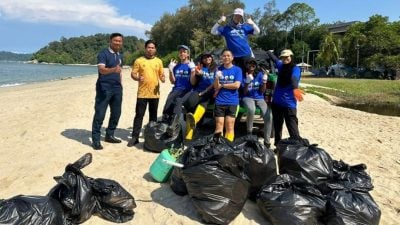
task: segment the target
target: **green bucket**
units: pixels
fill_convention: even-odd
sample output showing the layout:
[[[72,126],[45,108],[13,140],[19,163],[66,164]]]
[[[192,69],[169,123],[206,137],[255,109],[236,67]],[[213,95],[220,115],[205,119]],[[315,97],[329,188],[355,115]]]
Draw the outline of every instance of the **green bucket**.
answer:
[[[166,182],[171,174],[173,169],[173,165],[166,163],[166,161],[174,163],[175,161],[176,163],[176,158],[170,154],[168,149],[164,149],[152,164],[150,168],[150,173],[154,180],[155,180],[162,183],[162,182]]]

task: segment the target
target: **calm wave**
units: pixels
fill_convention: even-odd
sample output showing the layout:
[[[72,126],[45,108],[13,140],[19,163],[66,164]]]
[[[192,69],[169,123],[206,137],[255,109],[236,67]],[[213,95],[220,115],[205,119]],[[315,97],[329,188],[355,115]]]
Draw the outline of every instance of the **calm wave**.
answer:
[[[38,64],[28,64],[21,62],[0,61],[0,87],[7,87],[20,85],[38,82],[57,80],[87,75],[97,74],[97,66],[79,65],[60,65]]]

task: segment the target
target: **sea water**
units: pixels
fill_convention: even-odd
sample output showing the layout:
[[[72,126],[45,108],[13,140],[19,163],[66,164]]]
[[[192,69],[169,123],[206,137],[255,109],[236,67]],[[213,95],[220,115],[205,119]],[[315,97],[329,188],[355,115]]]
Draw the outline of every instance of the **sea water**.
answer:
[[[20,85],[32,83],[48,81],[64,79],[81,76],[97,74],[97,67],[88,65],[70,65],[48,64],[31,64],[22,62],[8,61],[0,61],[0,88]]]

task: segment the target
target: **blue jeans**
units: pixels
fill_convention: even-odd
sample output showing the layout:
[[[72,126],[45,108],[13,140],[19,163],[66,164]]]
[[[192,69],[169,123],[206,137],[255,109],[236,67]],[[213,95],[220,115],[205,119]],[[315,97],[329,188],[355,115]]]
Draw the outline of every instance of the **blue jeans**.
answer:
[[[106,136],[113,136],[116,128],[118,124],[121,113],[122,97],[123,95],[122,88],[117,88],[109,90],[101,90],[99,87],[96,91],[95,106],[95,112],[92,124],[92,143],[99,143],[101,138],[101,129],[106,112],[109,105],[110,107],[110,116],[107,129],[106,130]]]

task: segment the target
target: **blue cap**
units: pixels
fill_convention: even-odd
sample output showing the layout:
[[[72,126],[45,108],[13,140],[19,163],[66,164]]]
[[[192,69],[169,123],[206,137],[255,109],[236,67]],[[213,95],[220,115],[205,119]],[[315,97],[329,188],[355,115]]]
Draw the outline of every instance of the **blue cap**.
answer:
[[[188,46],[184,45],[179,45],[178,48],[178,50],[183,48],[184,49],[190,51],[190,48]]]

